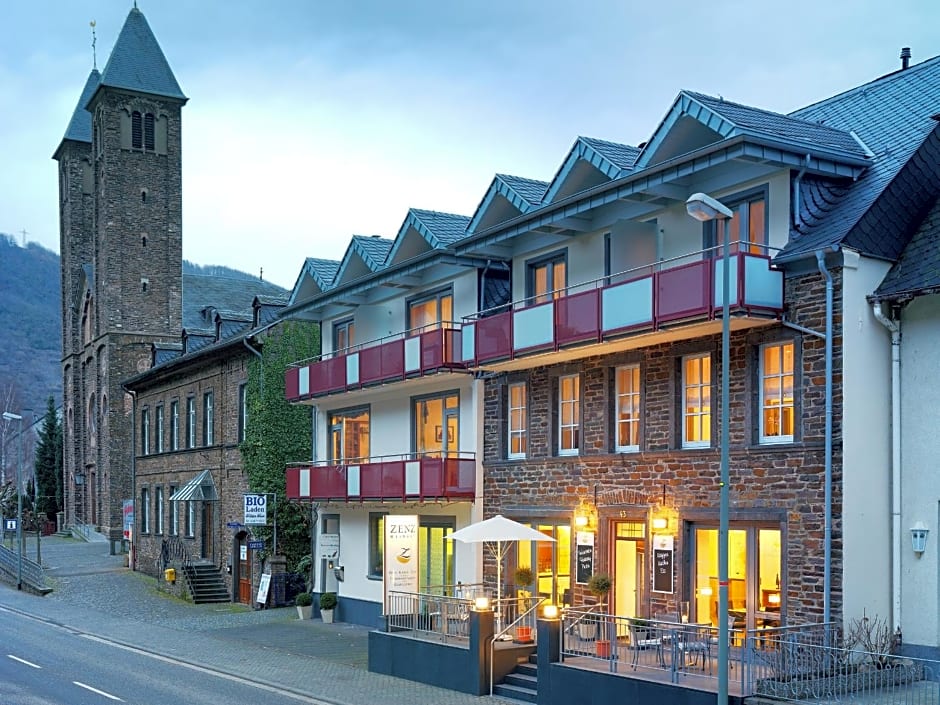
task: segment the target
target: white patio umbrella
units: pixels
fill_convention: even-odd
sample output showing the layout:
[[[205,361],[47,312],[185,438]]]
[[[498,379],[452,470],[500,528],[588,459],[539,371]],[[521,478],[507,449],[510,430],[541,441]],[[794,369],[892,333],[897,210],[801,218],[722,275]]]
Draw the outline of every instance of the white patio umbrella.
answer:
[[[509,547],[506,543],[523,540],[534,541],[555,541],[555,539],[525,525],[497,514],[496,516],[467,526],[450,534],[447,538],[467,543],[484,543],[491,551],[496,558],[497,564],[497,605],[501,607],[501,583],[502,564]]]

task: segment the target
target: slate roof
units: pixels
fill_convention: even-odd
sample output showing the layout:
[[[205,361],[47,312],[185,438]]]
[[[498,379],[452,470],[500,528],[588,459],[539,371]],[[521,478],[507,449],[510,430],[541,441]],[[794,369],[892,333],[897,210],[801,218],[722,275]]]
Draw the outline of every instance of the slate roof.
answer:
[[[376,271],[382,268],[388,253],[394,243],[393,240],[374,235],[370,236],[358,235],[354,235],[352,238],[351,246],[357,250],[371,271]]]
[[[447,246],[464,237],[471,218],[465,216],[434,211],[411,208],[410,212],[415,218],[422,223],[437,242],[431,243],[434,247]]]
[[[101,76],[100,85],[183,100],[187,100],[180,87],[163,53],[142,12],[135,7],[130,11]]]
[[[262,294],[256,296],[254,300],[260,305],[271,306],[286,306],[289,300],[289,294],[277,295]]]
[[[340,266],[340,261],[314,258],[306,258],[306,269],[318,279],[322,289],[328,288],[333,281]]]
[[[825,147],[829,147],[856,157],[866,157],[866,151],[850,133],[847,128],[840,129],[814,121],[781,114],[690,91],[681,91],[687,95],[727,120],[743,131],[780,138],[789,142],[795,141]]]
[[[496,178],[501,180],[520,197],[524,200],[532,207],[540,206],[550,184],[547,182],[504,174],[497,174]]]
[[[594,138],[582,137],[578,138],[584,142],[623,170],[627,170],[632,169],[641,150],[636,147]]]
[[[940,161],[934,157],[937,122],[932,116],[940,112],[940,57],[935,57],[793,112],[790,116],[848,131],[854,131],[872,152],[871,165],[832,208],[827,217],[793,234],[778,260],[787,261],[819,249],[839,245],[846,245],[865,253],[892,259],[898,256],[903,240],[884,238],[884,232],[909,233],[924,214],[924,208],[932,199],[931,191],[940,187]]]
[[[86,107],[100,82],[100,73],[94,68],[88,77],[70,121],[66,129],[63,140],[71,140],[90,144],[92,140],[92,116]]]
[[[237,311],[242,312],[251,311],[254,297],[260,295],[279,296],[287,293],[284,289],[274,284],[261,280],[191,274],[183,274],[183,327],[194,331],[202,328],[205,324],[202,312],[207,306],[214,307],[218,312]]]
[[[911,298],[917,295],[940,292],[940,197],[934,203],[932,208],[905,248],[900,258],[888,273],[871,298],[878,300]]]

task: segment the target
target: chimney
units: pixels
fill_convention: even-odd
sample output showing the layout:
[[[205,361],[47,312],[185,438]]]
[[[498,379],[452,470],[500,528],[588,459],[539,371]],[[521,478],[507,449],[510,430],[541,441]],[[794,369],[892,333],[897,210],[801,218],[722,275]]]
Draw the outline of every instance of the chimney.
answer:
[[[900,58],[902,62],[901,69],[903,70],[908,69],[911,57],[911,51],[910,47],[903,47],[900,54]]]

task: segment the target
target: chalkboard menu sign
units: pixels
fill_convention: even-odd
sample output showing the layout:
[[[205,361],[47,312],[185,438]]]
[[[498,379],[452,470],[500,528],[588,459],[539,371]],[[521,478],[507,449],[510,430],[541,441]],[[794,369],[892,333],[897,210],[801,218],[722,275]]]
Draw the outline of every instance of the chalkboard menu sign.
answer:
[[[580,584],[586,584],[594,571],[594,549],[593,545],[586,545],[578,544],[576,548],[576,582]]]
[[[674,554],[672,550],[660,550],[654,549],[653,554],[654,567],[653,588],[654,592],[670,593],[674,593],[673,580],[673,558]]]

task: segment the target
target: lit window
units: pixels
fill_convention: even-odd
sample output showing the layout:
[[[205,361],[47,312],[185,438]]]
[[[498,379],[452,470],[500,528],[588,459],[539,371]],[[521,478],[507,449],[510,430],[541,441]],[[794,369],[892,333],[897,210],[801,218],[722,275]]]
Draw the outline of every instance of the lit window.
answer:
[[[794,343],[789,342],[762,346],[761,351],[760,380],[761,398],[760,439],[761,443],[784,443],[793,441],[794,429]]]
[[[559,419],[558,436],[559,440],[558,449],[559,455],[578,455],[580,446],[580,383],[579,374],[561,376],[558,383],[559,399],[558,415]]]
[[[615,434],[617,451],[639,451],[640,405],[640,369],[638,364],[617,368],[615,397],[616,408],[615,413],[616,425]]]
[[[375,513],[369,513],[369,554],[368,577],[383,578],[384,556],[384,520],[385,514]]]
[[[527,281],[527,298],[534,304],[546,302],[564,295],[567,284],[566,263],[565,253],[528,264]]]
[[[748,252],[752,254],[767,254],[766,199],[761,193],[737,202],[733,199],[723,201],[733,212],[732,218],[728,221],[730,252]],[[716,248],[711,252],[720,257],[723,241],[724,220],[714,220],[704,223],[708,244]]]
[[[683,415],[682,448],[709,447],[711,439],[711,357],[708,353],[682,358],[682,400]]]
[[[330,415],[330,445],[331,460],[337,462],[367,459],[370,455],[370,413],[368,409],[338,412]]]
[[[446,456],[459,450],[459,396],[453,392],[441,396],[427,397],[414,400],[413,405],[415,452],[422,455],[432,454],[436,456],[441,453]]]
[[[508,458],[525,458],[527,453],[527,388],[524,382],[509,384],[508,393]]]
[[[442,323],[447,324],[453,320],[453,298],[451,290],[447,290],[408,302],[408,329],[424,331],[440,327]]]
[[[355,342],[355,324],[353,319],[345,319],[345,320],[335,323],[333,327],[333,352],[340,352],[353,346]]]

